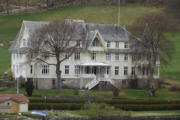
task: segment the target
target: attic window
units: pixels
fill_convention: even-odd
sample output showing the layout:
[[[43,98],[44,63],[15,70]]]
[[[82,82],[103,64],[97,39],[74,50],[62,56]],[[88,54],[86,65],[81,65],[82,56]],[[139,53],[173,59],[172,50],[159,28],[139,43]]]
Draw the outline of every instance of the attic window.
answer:
[[[92,44],[94,46],[99,46],[99,43],[97,38],[95,38]]]
[[[10,104],[8,101],[7,105],[9,106]]]

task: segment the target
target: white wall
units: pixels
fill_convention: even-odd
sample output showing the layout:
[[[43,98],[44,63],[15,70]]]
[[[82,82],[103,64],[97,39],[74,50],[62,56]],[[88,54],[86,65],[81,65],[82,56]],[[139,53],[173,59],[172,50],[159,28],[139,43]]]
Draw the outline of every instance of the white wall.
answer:
[[[20,103],[19,106],[19,112],[28,112],[28,103]]]

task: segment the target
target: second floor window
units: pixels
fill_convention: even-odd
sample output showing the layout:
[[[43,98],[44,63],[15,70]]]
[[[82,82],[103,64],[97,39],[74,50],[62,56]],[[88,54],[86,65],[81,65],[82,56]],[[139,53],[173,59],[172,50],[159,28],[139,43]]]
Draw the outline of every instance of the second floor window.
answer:
[[[92,53],[91,54],[91,60],[96,60],[96,53],[94,52]]]
[[[118,61],[119,59],[119,53],[115,53],[115,60]]]
[[[129,47],[128,42],[125,42],[124,44],[124,48],[128,48]]]
[[[115,68],[115,75],[118,75],[119,73],[119,67],[117,65]]]
[[[128,67],[126,65],[124,68],[124,75],[128,75]]]
[[[124,61],[128,61],[128,54],[125,54],[124,57]]]
[[[75,60],[80,60],[80,52],[76,52],[75,55]]]
[[[65,65],[65,74],[69,74],[69,65]]]
[[[76,65],[75,66],[75,72],[76,76],[78,74],[80,74],[80,66]]]
[[[119,48],[119,42],[116,42],[116,46],[115,44],[116,48]]]
[[[106,60],[111,60],[111,53],[106,53]]]
[[[49,74],[49,65],[42,65],[42,74]]]
[[[107,44],[107,48],[110,48],[111,46],[111,42],[108,41]]]

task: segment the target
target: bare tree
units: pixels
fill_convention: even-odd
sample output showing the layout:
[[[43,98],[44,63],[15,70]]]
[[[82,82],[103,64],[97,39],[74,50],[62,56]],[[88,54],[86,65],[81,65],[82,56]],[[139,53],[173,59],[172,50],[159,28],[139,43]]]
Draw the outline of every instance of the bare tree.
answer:
[[[79,26],[79,24],[75,22],[69,20],[65,20],[61,22],[57,21],[55,21],[45,25],[36,31],[30,36],[29,44],[28,57],[30,61],[34,60],[46,63],[46,64],[55,66],[56,67],[57,85],[57,92],[60,92],[62,87],[61,72],[62,74],[61,68],[60,70],[61,63],[70,57],[75,52],[82,49],[79,46],[79,45],[84,38],[85,41],[86,36],[86,32],[83,26]],[[55,62],[50,63],[48,60],[50,58],[54,58]]]
[[[171,59],[174,52],[174,47],[172,41],[169,40],[164,37],[163,33],[159,32],[157,35],[156,31],[151,31],[148,25],[148,23],[145,27],[143,35],[141,40],[133,39],[132,38],[133,42],[131,44],[132,51],[132,55],[136,57],[135,61],[137,61],[136,63],[140,62],[140,66],[144,68],[148,71],[148,77],[147,77],[150,90],[150,94],[151,96],[155,96],[155,82],[154,77],[155,71],[157,67],[157,62],[159,61],[159,57],[162,64],[168,64]]]

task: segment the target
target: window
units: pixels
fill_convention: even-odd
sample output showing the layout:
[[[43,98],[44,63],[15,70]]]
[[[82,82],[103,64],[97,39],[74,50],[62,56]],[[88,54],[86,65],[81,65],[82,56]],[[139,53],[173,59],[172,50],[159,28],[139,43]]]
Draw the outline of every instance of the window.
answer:
[[[81,43],[80,45],[80,41],[77,41],[77,47],[80,47]]]
[[[65,52],[65,56],[68,60],[70,56],[70,53],[68,51],[66,54]]]
[[[124,61],[128,61],[128,54],[125,54],[124,57]]]
[[[80,52],[76,52],[75,55],[75,60],[80,60]]]
[[[142,70],[142,75],[145,75],[145,67],[143,67]]]
[[[111,74],[111,67],[107,67],[106,70],[106,74],[109,74],[107,75]]]
[[[119,67],[117,65],[115,68],[115,75],[118,75],[119,73]]]
[[[23,46],[26,46],[26,39],[23,39]]]
[[[106,53],[106,60],[111,60],[111,53]]]
[[[133,62],[134,60],[135,62],[136,58],[133,54],[132,59]]]
[[[80,66],[77,66],[76,64],[75,69],[75,74],[80,74]]]
[[[69,74],[69,65],[65,65],[65,74]]]
[[[118,62],[119,58],[119,53],[115,53],[115,60],[117,60]]]
[[[49,74],[49,65],[42,65],[42,74]]]
[[[107,44],[107,48],[108,48],[112,45],[111,44],[108,40]]]
[[[116,48],[119,48],[119,42],[116,42]]]
[[[94,52],[92,53],[91,54],[91,60],[96,60],[96,53]]]
[[[98,40],[99,39],[95,38],[92,44],[94,47],[97,46],[99,46],[98,41]]]
[[[128,42],[125,42],[124,44],[124,48],[128,48],[129,47]]]
[[[30,65],[30,74],[34,73],[33,72],[33,65]]]
[[[132,67],[131,75],[132,74],[134,77],[135,73],[135,67]]]
[[[128,67],[126,65],[124,68],[124,75],[128,75]]]

